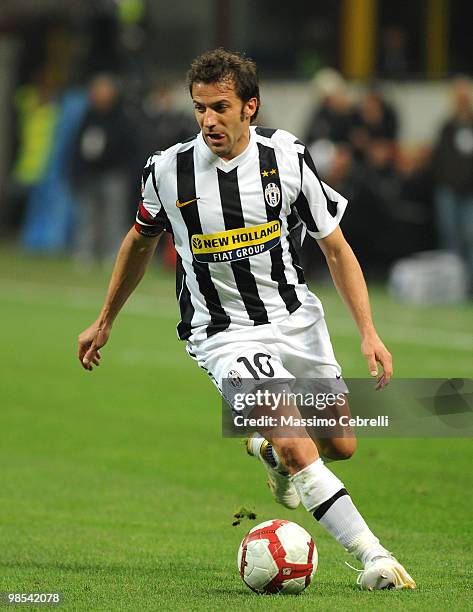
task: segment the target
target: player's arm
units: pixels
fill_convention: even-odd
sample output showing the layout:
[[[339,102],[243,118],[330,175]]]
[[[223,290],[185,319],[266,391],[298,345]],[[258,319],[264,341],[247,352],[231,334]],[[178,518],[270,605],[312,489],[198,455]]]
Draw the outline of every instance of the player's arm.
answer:
[[[128,233],[123,241],[118,253],[112,274],[104,304],[97,320],[80,334],[78,340],[78,357],[85,370],[92,370],[94,365],[99,366],[100,354],[99,349],[103,347],[108,340],[113,323],[118,314],[128,298],[140,282],[149,263],[156,249],[161,233],[151,237],[142,235],[133,227]]]
[[[332,277],[337,290],[348,307],[359,330],[361,338],[361,350],[368,362],[370,374],[374,377],[378,375],[377,362],[381,364],[384,373],[379,377],[377,388],[381,388],[388,383],[393,371],[391,355],[379,337],[373,324],[367,286],[359,263],[350,246],[345,239],[339,226],[327,236],[317,241],[324,254]]]

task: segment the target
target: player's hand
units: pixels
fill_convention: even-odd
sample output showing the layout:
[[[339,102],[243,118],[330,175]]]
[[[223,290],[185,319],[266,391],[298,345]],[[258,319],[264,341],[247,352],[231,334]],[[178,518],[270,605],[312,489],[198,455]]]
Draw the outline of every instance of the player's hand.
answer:
[[[367,358],[370,375],[377,378],[376,390],[380,390],[388,384],[393,374],[392,357],[390,353],[385,346],[379,337],[375,334],[365,338],[363,338],[361,345],[361,351],[365,358]],[[378,369],[378,362],[381,366],[383,371],[380,376]]]
[[[78,357],[83,368],[87,370],[92,371],[94,365],[99,367],[101,356],[99,350],[105,345],[110,335],[111,327],[106,325],[102,322],[96,321],[81,333],[78,338]]]

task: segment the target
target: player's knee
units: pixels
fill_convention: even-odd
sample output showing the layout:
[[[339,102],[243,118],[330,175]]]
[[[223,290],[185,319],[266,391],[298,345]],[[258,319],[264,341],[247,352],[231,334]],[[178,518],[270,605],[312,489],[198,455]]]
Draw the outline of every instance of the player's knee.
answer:
[[[340,438],[338,439],[328,440],[322,445],[321,454],[326,457],[333,460],[346,460],[351,458],[356,451],[357,443],[355,438]]]
[[[356,440],[351,440],[350,442],[336,447],[335,452],[337,460],[347,460],[352,457],[356,450]]]

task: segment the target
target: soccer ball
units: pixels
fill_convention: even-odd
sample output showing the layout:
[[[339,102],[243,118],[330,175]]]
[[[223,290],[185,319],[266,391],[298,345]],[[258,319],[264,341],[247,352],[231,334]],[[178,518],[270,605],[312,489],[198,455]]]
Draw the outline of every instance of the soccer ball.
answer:
[[[310,583],[317,569],[318,556],[315,544],[309,533],[297,524],[286,520],[268,520],[251,529],[240,544],[237,561],[241,578],[250,589],[258,593],[269,593],[296,594],[302,592]]]

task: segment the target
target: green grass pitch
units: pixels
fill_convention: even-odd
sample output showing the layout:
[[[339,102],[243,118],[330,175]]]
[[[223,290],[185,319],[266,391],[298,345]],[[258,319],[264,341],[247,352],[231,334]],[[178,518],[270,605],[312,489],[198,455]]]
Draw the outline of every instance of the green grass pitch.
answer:
[[[2,349],[0,429],[0,592],[62,592],[65,610],[464,610],[472,608],[472,440],[362,439],[353,460],[332,465],[373,529],[398,556],[419,583],[414,592],[359,592],[355,584],[356,575],[343,562],[352,560],[302,509],[292,512],[274,504],[265,484],[263,468],[245,454],[242,441],[220,436],[220,398],[205,374],[188,358],[174,331],[177,316],[171,276],[152,269],[118,320],[99,369],[90,374],[81,369],[75,355],[77,334],[95,318],[105,290],[108,275],[99,269],[83,276],[63,260],[30,258],[5,249],[0,252],[0,306]],[[378,329],[394,355],[397,377],[473,377],[473,307],[414,308],[396,304],[381,290],[373,290],[372,299]],[[256,596],[240,580],[236,566],[236,552],[242,536],[255,522],[231,527],[233,511],[242,504],[256,510],[258,522],[272,518],[290,518],[309,530],[315,538],[320,557],[318,574],[312,586],[299,597]],[[324,285],[320,291],[336,351],[346,377],[365,376],[367,367],[360,353],[356,331],[333,288]]]

